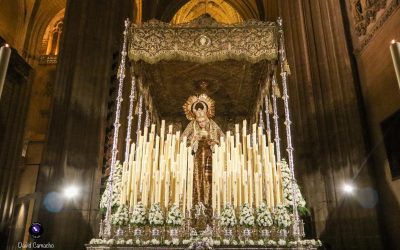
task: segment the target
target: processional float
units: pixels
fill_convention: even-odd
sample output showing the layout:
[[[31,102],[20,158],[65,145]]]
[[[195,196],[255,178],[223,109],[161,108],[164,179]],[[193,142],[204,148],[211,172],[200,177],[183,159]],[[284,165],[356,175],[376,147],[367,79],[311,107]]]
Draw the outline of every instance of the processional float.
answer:
[[[290,72],[285,53],[284,36],[281,18],[275,22],[248,21],[231,25],[219,24],[209,17],[203,16],[189,23],[176,25],[153,21],[137,25],[126,21],[118,77],[119,82],[116,103],[113,143],[109,178],[99,206],[105,214],[100,226],[99,239],[93,239],[86,248],[105,246],[141,246],[150,245],[159,247],[173,245],[195,248],[210,248],[222,245],[256,245],[265,247],[316,248],[321,242],[313,240],[304,240],[303,223],[298,212],[300,207],[305,207],[305,203],[295,179],[287,77]],[[131,68],[131,84],[124,155],[118,153],[120,132],[121,108],[127,61],[134,67],[135,62],[142,61],[152,64],[162,61],[177,60],[204,63],[227,60],[244,60],[253,63],[266,61],[267,75],[259,91],[259,105],[255,108],[252,123],[236,124],[233,131],[226,131],[212,149],[211,195],[209,207],[201,203],[193,204],[195,157],[193,144],[189,141],[185,132],[176,131],[163,120],[159,122],[153,111],[151,98],[144,98],[144,85],[136,80],[135,68]],[[283,99],[287,152],[287,163],[281,156],[278,104]],[[194,96],[189,108],[196,102],[204,102],[209,109],[214,105],[207,95]],[[136,136],[132,141],[132,132],[135,103],[137,117]],[[142,127],[142,116],[145,112],[145,121]],[[118,157],[125,156],[119,164]]]

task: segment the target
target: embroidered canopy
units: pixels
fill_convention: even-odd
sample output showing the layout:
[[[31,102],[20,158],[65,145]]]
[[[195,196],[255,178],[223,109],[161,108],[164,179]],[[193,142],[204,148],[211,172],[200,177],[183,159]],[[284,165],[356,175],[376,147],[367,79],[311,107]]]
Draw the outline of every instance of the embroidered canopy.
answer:
[[[264,60],[272,61],[278,59],[278,44],[277,33],[278,29],[275,23],[251,20],[236,24],[231,25],[221,24],[217,22],[209,16],[202,16],[189,23],[174,25],[154,20],[138,25],[133,24],[130,29],[128,57],[135,62],[141,60],[147,63],[153,64],[163,60],[172,60],[189,61],[199,63],[206,63],[230,59],[239,60],[243,60],[254,63]]]

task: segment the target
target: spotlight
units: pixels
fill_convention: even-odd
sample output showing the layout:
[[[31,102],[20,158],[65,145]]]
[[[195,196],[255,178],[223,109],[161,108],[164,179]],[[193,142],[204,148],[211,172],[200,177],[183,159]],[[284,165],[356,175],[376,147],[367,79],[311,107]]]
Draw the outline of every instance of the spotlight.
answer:
[[[345,183],[342,188],[344,193],[349,194],[353,194],[355,190],[355,189],[354,185],[347,183]]]
[[[79,188],[77,186],[73,185],[72,185],[70,186],[69,186],[65,188],[63,193],[66,198],[70,199],[74,198],[79,195]]]

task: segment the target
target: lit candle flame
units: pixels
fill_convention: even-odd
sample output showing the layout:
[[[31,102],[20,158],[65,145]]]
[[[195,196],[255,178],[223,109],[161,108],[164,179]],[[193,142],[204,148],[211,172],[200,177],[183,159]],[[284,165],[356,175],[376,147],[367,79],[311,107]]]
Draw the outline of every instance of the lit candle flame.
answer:
[[[396,42],[396,40],[394,38],[391,42],[391,44],[397,43]]]

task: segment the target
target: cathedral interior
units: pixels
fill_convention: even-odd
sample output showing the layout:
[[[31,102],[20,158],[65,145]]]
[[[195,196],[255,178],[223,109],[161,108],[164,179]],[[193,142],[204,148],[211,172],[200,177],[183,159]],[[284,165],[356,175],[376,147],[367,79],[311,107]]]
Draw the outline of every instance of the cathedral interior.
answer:
[[[154,19],[171,24],[188,23],[206,14],[221,24],[236,24],[247,20],[274,21],[281,16],[285,35],[286,54],[291,73],[288,82],[290,100],[296,176],[310,212],[304,219],[307,237],[322,239],[324,249],[400,249],[400,90],[400,79],[397,79],[390,50],[392,40],[400,41],[400,0],[122,0],[116,1],[94,0],[77,1],[67,0],[0,0],[0,47],[7,43],[12,51],[0,97],[0,249],[19,249],[17,243],[30,241],[28,229],[32,222],[40,222],[45,230],[42,240],[54,243],[56,249],[84,249],[85,244],[99,232],[99,200],[109,173],[118,80],[118,67],[126,17],[138,25]],[[265,62],[250,63],[243,60],[228,60],[204,63],[174,60],[155,63],[138,62],[133,65],[148,95],[144,97],[152,121],[159,123],[162,119],[174,126],[174,130],[182,130],[189,124],[181,107],[189,96],[204,91],[215,100],[216,110],[215,120],[223,131],[234,129],[235,124],[245,119],[252,121],[254,108],[258,105],[259,84],[269,73]],[[47,207],[48,195],[72,184],[79,186],[80,192],[78,199],[59,201],[55,207]],[[120,116],[127,117],[129,94],[126,90]],[[124,137],[120,134],[119,152],[124,153]],[[344,192],[343,187],[351,183],[354,192]],[[125,131],[128,125],[123,121],[120,131]],[[133,132],[137,125],[134,119]]]

